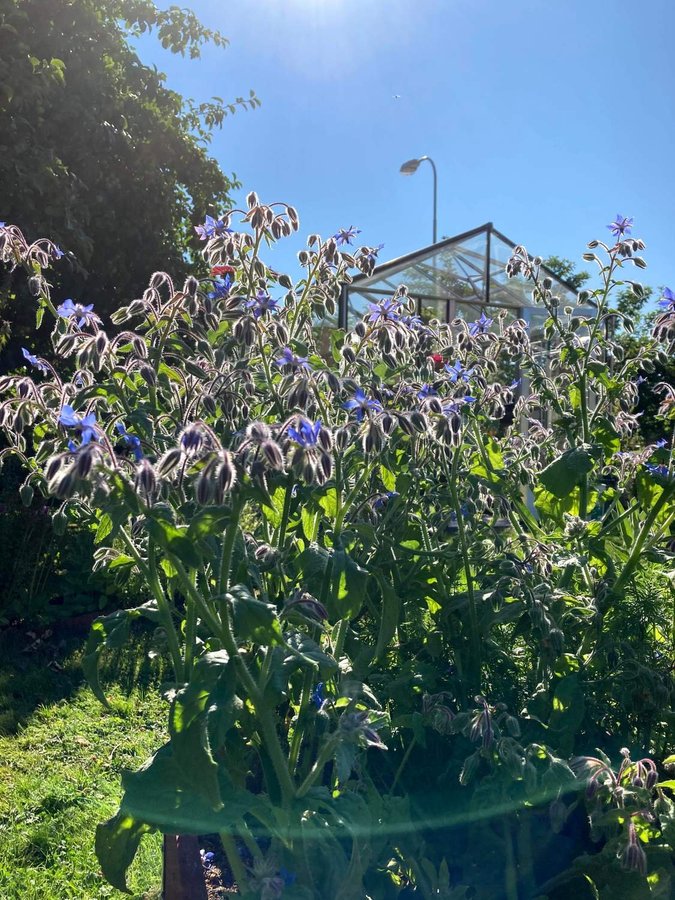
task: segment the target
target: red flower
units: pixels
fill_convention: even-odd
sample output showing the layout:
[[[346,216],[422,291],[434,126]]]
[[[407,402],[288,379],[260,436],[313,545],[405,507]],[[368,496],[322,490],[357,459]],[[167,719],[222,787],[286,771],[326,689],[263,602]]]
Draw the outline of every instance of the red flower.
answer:
[[[214,276],[230,275],[233,278],[235,274],[235,270],[232,266],[226,265],[213,266],[210,273]]]
[[[444,359],[442,355],[437,353],[429,355],[429,359],[433,362],[436,369],[442,368],[444,363]]]

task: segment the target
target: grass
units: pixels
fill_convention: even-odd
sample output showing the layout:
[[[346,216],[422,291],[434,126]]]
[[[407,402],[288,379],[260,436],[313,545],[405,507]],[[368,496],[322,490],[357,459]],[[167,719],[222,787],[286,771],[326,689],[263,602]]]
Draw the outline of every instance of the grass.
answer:
[[[25,652],[32,640],[6,634],[0,638],[0,897],[4,900],[80,900],[125,897],[103,879],[93,850],[95,825],[114,814],[121,795],[120,774],[124,768],[135,768],[164,741],[166,712],[155,686],[161,678],[161,662],[154,661],[154,671],[147,659],[149,635],[139,635],[131,650],[106,666],[105,682],[112,709],[106,711],[83,683],[79,663],[83,639],[67,639],[42,643]],[[158,897],[161,878],[161,837],[155,834],[144,838],[128,882],[136,900]]]

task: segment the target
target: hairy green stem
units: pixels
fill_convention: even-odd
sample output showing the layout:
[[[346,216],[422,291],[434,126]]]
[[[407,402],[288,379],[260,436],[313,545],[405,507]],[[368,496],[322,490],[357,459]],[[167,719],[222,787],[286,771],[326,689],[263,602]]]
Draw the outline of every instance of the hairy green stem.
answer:
[[[617,592],[624,588],[627,582],[637,565],[644,545],[648,538],[651,528],[666,502],[670,499],[673,492],[671,485],[664,487],[662,492],[647,516],[637,537],[632,551],[619,577],[614,585],[614,590]]]

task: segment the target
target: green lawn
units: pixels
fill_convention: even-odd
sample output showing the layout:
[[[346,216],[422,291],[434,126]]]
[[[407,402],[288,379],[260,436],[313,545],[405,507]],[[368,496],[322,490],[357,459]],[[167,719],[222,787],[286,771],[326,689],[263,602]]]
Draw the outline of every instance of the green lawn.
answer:
[[[84,685],[79,667],[82,640],[48,641],[25,653],[28,640],[6,635],[0,638],[0,899],[5,900],[91,900],[126,896],[109,886],[101,876],[93,847],[95,825],[113,813],[120,796],[120,771],[135,767],[162,743],[166,711],[152,686],[161,678],[160,663],[147,663],[148,637],[140,635],[134,649],[106,670],[106,688],[113,708],[105,710]],[[144,838],[128,884],[138,899],[156,897],[161,879],[161,840],[158,834]],[[138,676],[143,688],[135,687]]]

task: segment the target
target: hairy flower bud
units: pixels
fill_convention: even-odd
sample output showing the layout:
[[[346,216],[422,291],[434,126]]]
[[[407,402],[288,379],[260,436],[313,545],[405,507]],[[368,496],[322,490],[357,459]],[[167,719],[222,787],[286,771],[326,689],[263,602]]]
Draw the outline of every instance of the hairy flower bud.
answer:
[[[153,367],[149,365],[142,365],[139,369],[141,377],[145,380],[147,384],[151,386],[155,386],[157,382],[157,375]]]
[[[318,438],[318,443],[322,449],[329,453],[332,449],[332,437],[331,432],[326,428],[322,426],[319,430],[317,438]]]
[[[202,429],[196,422],[187,426],[183,431],[180,438],[180,445],[184,454],[188,456],[195,456],[200,450],[204,443],[204,435]]]
[[[378,422],[374,419],[370,419],[366,427],[365,433],[363,437],[363,448],[366,453],[376,452],[377,453],[381,451],[384,444],[384,435]]]
[[[349,443],[351,432],[348,427],[339,427],[335,433],[335,445],[338,450],[343,451],[346,449]]]
[[[148,497],[152,496],[156,489],[157,481],[155,471],[153,467],[147,459],[143,459],[137,466],[135,476],[135,486],[138,491]]]
[[[270,467],[278,471],[284,471],[284,457],[280,447],[275,441],[267,440],[261,444],[261,448],[266,460]]]
[[[86,479],[90,473],[92,468],[94,457],[94,453],[96,452],[95,445],[89,444],[79,449],[75,455],[75,461],[73,468],[77,478],[82,479]]]
[[[156,470],[159,477],[162,478],[166,477],[172,473],[178,465],[182,458],[182,454],[180,448],[172,448],[165,453],[159,460],[157,464]]]

